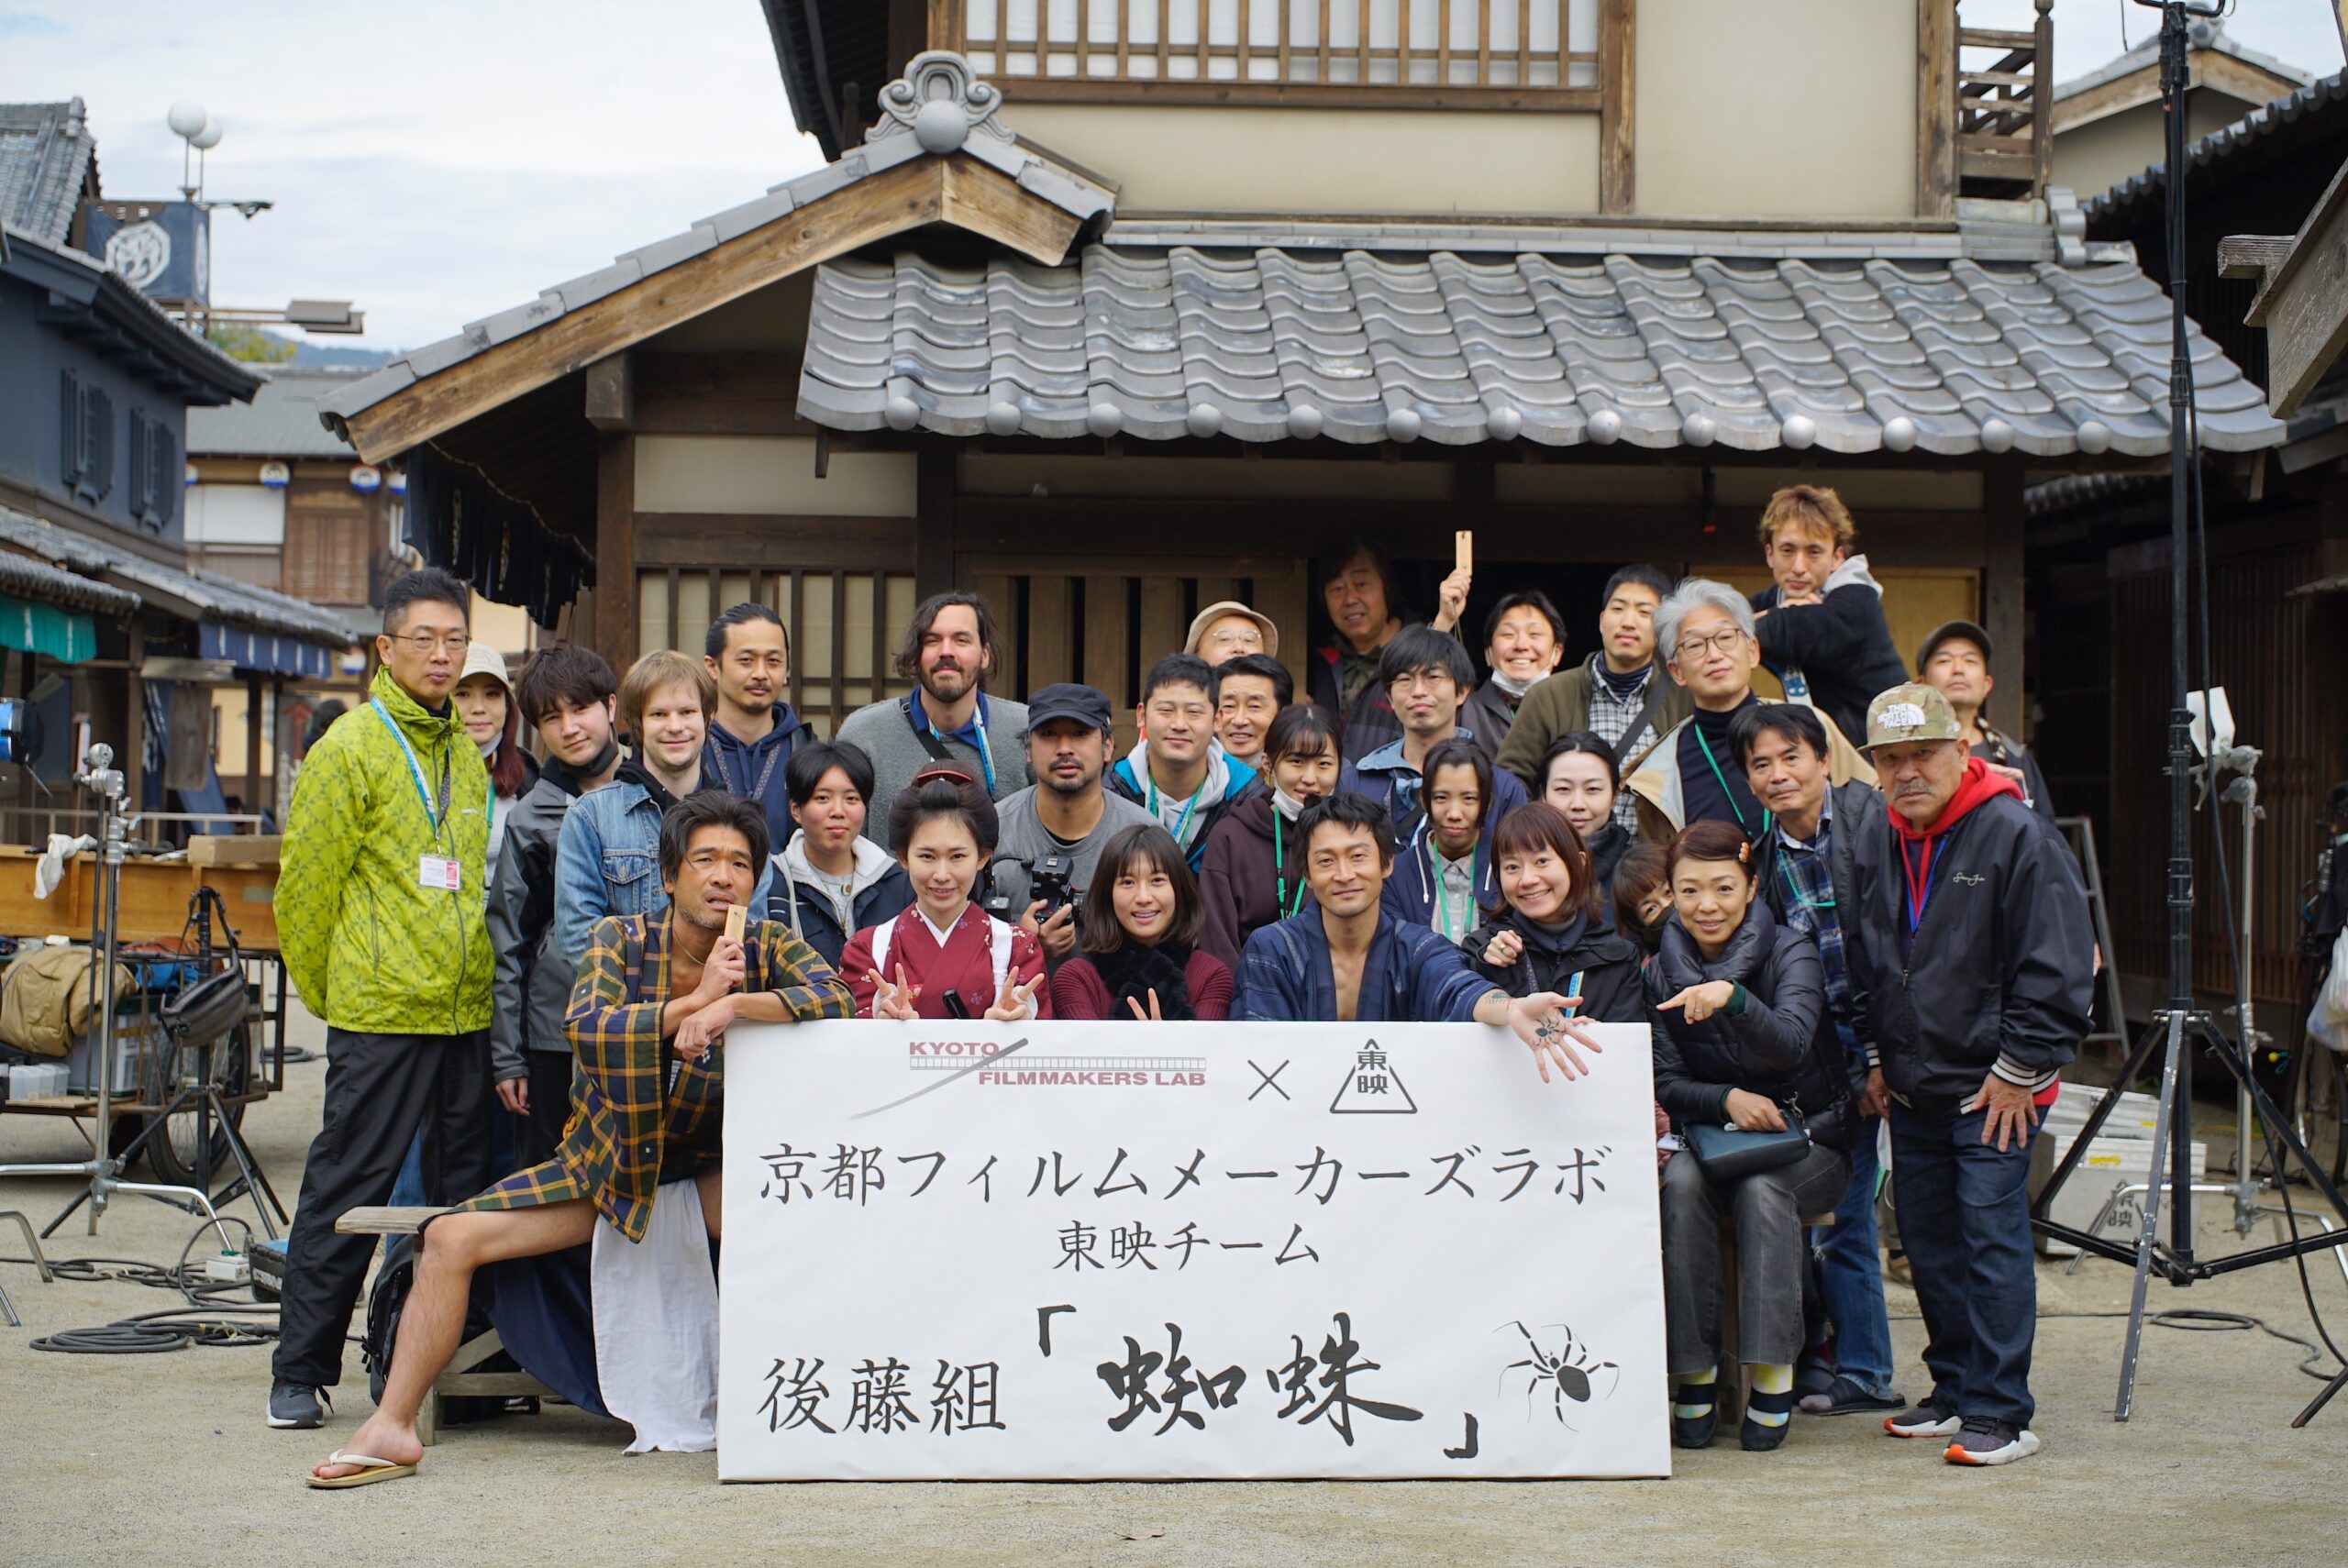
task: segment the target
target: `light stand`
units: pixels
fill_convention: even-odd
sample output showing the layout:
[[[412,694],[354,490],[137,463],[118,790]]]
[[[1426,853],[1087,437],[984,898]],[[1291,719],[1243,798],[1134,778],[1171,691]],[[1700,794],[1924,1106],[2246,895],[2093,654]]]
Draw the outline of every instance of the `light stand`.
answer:
[[[93,1158],[78,1163],[0,1165],[0,1176],[76,1176],[86,1177],[87,1187],[47,1229],[50,1231],[86,1198],[91,1205],[87,1233],[96,1234],[98,1220],[116,1191],[139,1193],[166,1201],[204,1215],[220,1233],[224,1247],[234,1247],[207,1194],[188,1187],[121,1181],[124,1161],[110,1154],[117,1032],[112,982],[116,965],[120,876],[127,855],[128,820],[124,815],[125,777],[112,767],[113,749],[102,744],[90,746],[74,781],[99,798],[99,905],[93,933],[92,1000],[99,1058]]]
[[[2195,1257],[2191,1168],[2191,1062],[2195,1043],[2204,1045],[2234,1075],[2243,1097],[2307,1170],[2312,1183],[2344,1221],[2348,1204],[2253,1077],[2247,1059],[2193,1000],[2191,981],[2194,873],[2189,829],[2194,717],[2188,700],[2187,555],[2193,493],[2192,379],[2186,311],[2185,134],[2188,17],[2216,17],[2222,6],[2176,0],[2134,0],[2162,11],[2160,61],[2165,141],[2165,211],[2171,319],[2170,652],[2172,695],[2166,767],[2170,801],[2170,850],[2166,876],[2168,995],[2032,1208],[2032,1223],[2040,1232],[2100,1256],[2134,1263],[2134,1280],[2113,1419],[2124,1423],[2131,1416],[2148,1284],[2154,1271],[2176,1286],[2332,1246],[2328,1231],[2209,1261]],[[2140,1231],[2132,1247],[2051,1219],[2051,1207],[2123,1094],[2158,1049],[2163,1053],[2162,1080]],[[2169,1242],[2159,1242],[2160,1203],[2165,1186],[2174,1199]],[[2293,1424],[2302,1425],[2348,1377],[2345,1371]]]

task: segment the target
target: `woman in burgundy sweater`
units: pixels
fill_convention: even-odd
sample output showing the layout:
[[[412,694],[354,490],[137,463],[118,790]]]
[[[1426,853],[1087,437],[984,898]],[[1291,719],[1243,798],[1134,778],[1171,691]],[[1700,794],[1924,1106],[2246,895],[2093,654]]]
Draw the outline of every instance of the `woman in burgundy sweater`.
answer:
[[[1050,979],[1051,1016],[1073,1020],[1221,1021],[1229,1018],[1234,977],[1223,961],[1195,946],[1203,921],[1200,890],[1178,845],[1165,829],[1152,823],[1123,829],[1107,841],[1099,858],[1082,911],[1080,950],[1060,965]]]

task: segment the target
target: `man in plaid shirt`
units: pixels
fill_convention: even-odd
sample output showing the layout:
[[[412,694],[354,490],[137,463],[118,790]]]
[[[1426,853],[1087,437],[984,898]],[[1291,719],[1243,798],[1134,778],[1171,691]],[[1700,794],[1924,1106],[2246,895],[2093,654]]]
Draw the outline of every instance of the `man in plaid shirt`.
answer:
[[[671,901],[665,915],[608,917],[593,926],[565,1021],[579,1063],[568,1127],[554,1160],[514,1174],[427,1226],[382,1403],[340,1452],[311,1472],[313,1485],[353,1485],[409,1474],[423,1452],[414,1427],[423,1397],[459,1346],[473,1272],[487,1263],[558,1252],[591,1241],[599,1217],[633,1242],[642,1241],[660,1187],[694,1180],[711,1235],[718,1233],[723,1032],[732,1022],[771,1023],[851,1016],[851,992],[819,955],[782,925],[754,921],[738,942],[724,934],[729,911],[748,900],[769,853],[767,822],[758,805],[713,790],[686,797],[665,814],[659,845],[660,872]]]
[[[1884,799],[1875,788],[1856,781],[1830,785],[1830,741],[1815,710],[1799,704],[1750,705],[1730,722],[1730,744],[1755,797],[1772,815],[1772,827],[1756,844],[1756,877],[1778,920],[1811,937],[1822,955],[1829,1017],[1846,1051],[1855,1083],[1864,1079],[1868,1023],[1864,997],[1855,991],[1847,961],[1843,911],[1856,908],[1852,880],[1853,847],[1863,834],[1884,832]],[[1891,1346],[1878,1260],[1875,1199],[1878,1175],[1877,1119],[1866,1118],[1849,1152],[1852,1173],[1833,1225],[1817,1233],[1822,1297],[1835,1329],[1835,1372],[1804,1392],[1800,1406],[1813,1414],[1899,1410],[1905,1403],[1891,1385]]]

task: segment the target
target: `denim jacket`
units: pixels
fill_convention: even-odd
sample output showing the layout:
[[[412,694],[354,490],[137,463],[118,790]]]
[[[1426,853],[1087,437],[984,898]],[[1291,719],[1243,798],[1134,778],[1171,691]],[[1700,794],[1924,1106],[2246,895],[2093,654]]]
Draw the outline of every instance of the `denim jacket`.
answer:
[[[659,846],[664,807],[632,767],[626,765],[612,782],[580,797],[564,817],[556,854],[554,936],[558,951],[575,968],[584,957],[592,927],[607,916],[644,916],[656,922],[670,903],[659,875]],[[754,911],[764,908],[771,878],[771,865],[764,860],[748,907]]]

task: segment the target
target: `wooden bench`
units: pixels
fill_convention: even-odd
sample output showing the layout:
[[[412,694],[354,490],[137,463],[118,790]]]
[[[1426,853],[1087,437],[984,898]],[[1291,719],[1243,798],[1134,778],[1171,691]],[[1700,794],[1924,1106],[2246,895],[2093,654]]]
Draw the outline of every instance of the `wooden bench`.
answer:
[[[1732,1426],[1741,1421],[1744,1401],[1740,1348],[1739,1301],[1741,1276],[1733,1215],[1723,1214],[1718,1221],[1724,1299],[1721,1332],[1724,1367],[1731,1375],[1715,1386],[1715,1401],[1722,1424]],[[1836,1221],[1835,1214],[1831,1210],[1800,1218],[1806,1246],[1808,1231],[1812,1228],[1831,1228]]]
[[[556,1393],[526,1372],[478,1370],[504,1349],[500,1335],[493,1328],[461,1343],[451,1360],[430,1387],[418,1411],[415,1429],[421,1444],[436,1445],[442,1398],[460,1397],[559,1397]],[[427,1220],[448,1210],[432,1207],[360,1207],[347,1211],[337,1220],[336,1232],[348,1235],[404,1235],[417,1233]]]

